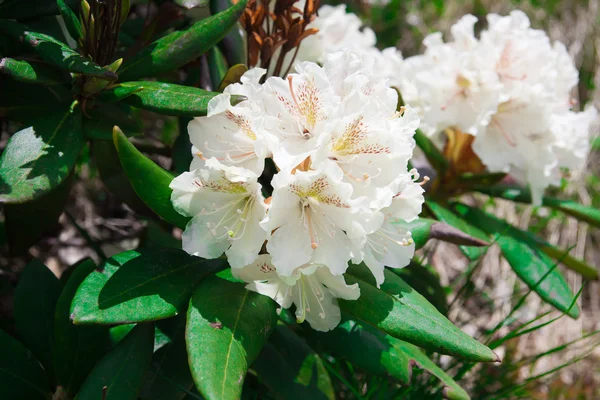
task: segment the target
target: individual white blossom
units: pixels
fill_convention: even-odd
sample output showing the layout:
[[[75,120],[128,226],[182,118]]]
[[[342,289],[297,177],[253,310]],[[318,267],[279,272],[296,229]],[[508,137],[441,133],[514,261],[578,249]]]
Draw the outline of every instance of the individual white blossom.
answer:
[[[263,294],[272,298],[283,308],[289,308],[293,303],[296,307],[296,318],[299,323],[306,321],[310,323],[312,328],[319,331],[328,331],[333,329],[340,323],[341,315],[337,299],[356,300],[360,295],[358,284],[347,285],[343,277],[332,275],[327,266],[318,264],[304,265],[295,269],[291,275],[286,277],[278,275],[268,255],[259,255],[255,262],[241,269],[233,269],[233,275],[249,283],[246,287],[250,290]]]
[[[259,222],[265,217],[266,207],[261,192],[261,185],[257,183],[257,176],[251,171],[236,167],[225,166],[212,157],[205,162],[205,168],[184,173],[173,180],[170,186],[173,190],[171,199],[176,211],[192,218],[187,225],[182,237],[184,250],[191,254],[210,259],[218,257],[225,252],[232,267],[242,267],[250,263],[255,259],[267,237],[267,233],[259,227]]]
[[[272,297],[283,307],[295,305],[298,320],[307,321],[317,330],[332,330],[341,318],[336,298],[355,300],[360,293],[357,285],[346,286],[343,276],[350,262],[365,263],[375,276],[378,285],[382,283],[384,266],[399,268],[407,265],[415,252],[410,233],[398,223],[417,218],[423,202],[422,189],[414,172],[407,169],[415,144],[413,136],[419,124],[418,114],[408,106],[397,111],[398,95],[385,78],[378,77],[374,59],[343,51],[326,56],[320,65],[313,62],[303,62],[296,65],[295,71],[284,78],[270,77],[262,84],[258,83],[266,71],[258,69],[247,71],[240,84],[230,86],[226,93],[211,100],[209,116],[196,118],[189,126],[191,140],[201,153],[192,162],[190,171],[174,179],[172,200],[176,210],[192,218],[183,235],[183,247],[189,253],[212,259],[226,253],[234,275],[249,283],[248,288]],[[264,200],[257,180],[266,158],[272,158],[276,169],[271,181],[272,195]],[[242,94],[248,99],[232,107],[228,97],[232,94]]]

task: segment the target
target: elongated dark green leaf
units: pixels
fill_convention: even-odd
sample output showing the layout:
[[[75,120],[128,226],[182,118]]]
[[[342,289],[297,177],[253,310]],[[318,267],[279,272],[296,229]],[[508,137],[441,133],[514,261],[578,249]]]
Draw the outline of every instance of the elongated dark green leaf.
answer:
[[[0,202],[13,203],[23,203],[39,197],[56,187],[68,176],[84,144],[82,129],[81,113],[78,107],[63,109],[36,116],[28,127],[14,134],[0,157]]]
[[[176,174],[180,174],[186,171],[189,171],[192,159],[193,159],[192,148],[187,128],[189,123],[192,119],[188,117],[179,117],[179,133],[173,145],[172,150],[173,169]]]
[[[86,75],[99,77],[111,80],[118,78],[116,74],[101,67],[73,50],[66,44],[59,41],[48,35],[42,33],[29,31],[25,26],[9,21],[3,21],[0,25],[0,30],[11,36],[14,40],[20,40],[27,45],[46,61],[70,72],[81,73]]]
[[[186,315],[182,314],[174,318],[157,322],[165,332],[171,339],[171,343],[155,352],[153,359],[153,372],[146,385],[142,397],[146,400],[182,400],[194,385],[193,379],[190,372],[186,347],[185,337]]]
[[[57,0],[57,4],[60,13],[63,18],[66,27],[69,33],[74,40],[77,41],[82,37],[82,28],[81,23],[79,19],[75,13],[64,0]]]
[[[87,276],[95,270],[96,266],[93,261],[86,259],[76,265],[63,290],[58,300],[54,316],[54,331],[52,351],[57,380],[58,384],[72,396],[76,395],[81,385],[96,364],[104,354],[108,347],[108,327],[98,325],[74,326],[70,318],[70,311],[71,303],[77,289]]]
[[[0,6],[0,18],[11,19],[27,19],[35,17],[44,16],[56,15],[59,13],[56,1],[48,0],[28,0],[26,7],[21,0],[4,0]],[[67,0],[67,3],[72,4],[76,4],[78,0]]]
[[[140,52],[132,59],[127,61],[120,71],[121,80],[133,80],[143,77],[151,76],[178,68],[204,53],[220,41],[237,22],[246,6],[247,0],[241,0],[227,10],[198,22],[185,31],[176,31],[156,41]]]
[[[597,268],[585,262],[570,255],[567,250],[561,249],[551,245],[545,242],[526,231],[523,231],[535,239],[542,251],[549,256],[565,265],[568,268],[580,274],[585,278],[592,280],[596,280],[599,279],[599,274]]]
[[[40,197],[28,202],[20,204],[4,204],[5,226],[10,250],[12,254],[19,255],[25,253],[31,246],[35,244],[46,234],[52,231],[56,226],[66,204],[73,181],[71,174],[66,180],[61,183],[55,188]]]
[[[9,58],[4,58],[0,60],[0,72],[16,80],[24,83],[52,85],[59,84],[64,84],[68,81],[64,74],[59,70],[47,65],[31,61],[17,60]]]
[[[458,178],[458,184],[470,187],[481,185],[490,186],[495,184],[499,182],[507,176],[507,174],[503,172],[499,172],[495,173],[479,173],[475,174],[471,173],[467,173],[461,174]]]
[[[171,317],[185,309],[193,289],[198,282],[209,274],[226,267],[226,261],[222,259],[208,260],[189,255],[182,250],[165,248],[163,249],[146,249],[135,252],[122,253],[119,258],[110,258],[100,269],[90,274],[80,286],[75,295],[71,308],[71,317],[75,324],[91,323],[118,324],[149,321]],[[122,256],[129,257],[122,263]]]
[[[337,357],[343,358],[373,374],[385,376],[391,376],[397,379],[405,385],[411,385],[412,371],[415,365],[426,370],[438,378],[445,386],[444,392],[447,398],[459,400],[469,399],[468,395],[454,380],[423,353],[418,347],[385,334],[368,325],[363,325],[352,320],[345,320],[336,328],[332,331],[327,333],[311,332],[314,340],[328,352]]]
[[[229,65],[243,64],[247,62],[247,49],[246,42],[240,29],[231,29],[224,37],[219,44]],[[228,9],[234,3],[230,0],[209,0],[210,11],[213,15]]]
[[[256,372],[260,381],[274,394],[277,399],[295,400],[308,399],[335,399],[335,392],[331,380],[320,356],[298,335],[286,327],[280,325],[276,328],[254,363],[251,368]]]
[[[235,283],[213,276],[202,281],[195,290],[190,302],[186,330],[186,340],[191,372],[197,388],[207,400],[236,399],[240,397],[243,384],[247,370],[262,348],[277,321],[276,303],[268,297],[246,290],[244,284]]]
[[[433,201],[428,200],[426,203],[427,208],[431,211],[438,220],[456,228],[463,232],[467,233],[471,236],[485,241],[489,241],[489,236],[484,232],[465,221],[451,211],[445,208],[441,205]],[[469,259],[474,260],[479,259],[487,251],[487,247],[460,246],[461,250]]]
[[[143,215],[150,216],[154,214],[150,208],[145,204],[135,192],[118,159],[118,154],[112,141],[96,140],[91,141],[91,153],[104,185],[109,192],[125,203],[135,211]]]
[[[62,288],[59,279],[43,264],[36,259],[27,264],[20,277],[19,283],[15,290],[14,309],[15,327],[19,338],[32,352],[48,371],[52,371],[52,364],[51,341],[54,323],[53,317],[56,304]]]
[[[540,248],[538,244],[529,235],[507,223],[481,210],[458,203],[454,203],[452,208],[469,222],[492,235],[497,235],[496,242],[499,246],[502,253],[518,276],[545,301],[573,318],[577,318],[580,312],[576,304],[571,308],[574,297],[565,279],[556,265]]]
[[[584,221],[596,227],[600,227],[600,210],[596,208],[584,205],[570,200],[566,200],[550,197],[543,197],[542,201],[542,205],[554,209],[558,210],[579,220]],[[531,203],[531,195],[529,190],[525,188],[498,185],[493,187],[476,187],[478,191],[494,197],[498,197],[518,202],[527,203]]]
[[[39,363],[33,356],[27,348],[2,330],[0,330],[0,367],[0,398],[4,399],[19,400],[50,400],[51,396],[51,392],[49,383],[44,371]]]
[[[127,139],[120,130],[116,129],[113,134],[114,142],[124,171],[130,181],[133,188],[139,197],[157,214],[168,222],[184,230],[190,218],[177,213],[173,207],[171,201],[171,196],[172,190],[169,186],[174,177],[168,172],[161,168],[137,150]]]
[[[134,114],[133,108],[121,102],[116,104],[96,103],[93,108],[87,109],[87,115],[83,119],[83,128],[86,138],[91,139],[97,139],[111,141],[111,146],[113,146],[112,141],[113,128],[116,124],[123,131],[126,136],[141,136],[143,132],[143,128],[140,120]]]
[[[442,153],[428,137],[421,131],[417,129],[414,138],[418,147],[424,152],[427,159],[430,163],[433,168],[440,173],[444,172],[448,166],[448,162]]]
[[[152,359],[154,340],[154,328],[152,324],[138,324],[117,346],[102,358],[92,371],[83,384],[76,398],[78,400],[96,399],[101,400],[136,400],[143,384],[143,379]]]
[[[207,59],[211,81],[213,89],[218,88],[221,82],[227,73],[228,69],[227,62],[225,58],[219,48],[215,46],[207,52]]]
[[[193,87],[158,82],[144,81],[138,81],[136,82],[125,82],[114,86],[110,89],[105,91],[107,96],[117,98],[123,98],[125,102],[133,106],[166,115],[181,116],[201,116],[206,115],[209,101],[218,94]],[[242,96],[232,96],[232,103],[235,104],[245,98]]]
[[[346,274],[346,279],[349,284],[358,283],[361,290],[361,297],[355,301],[340,300],[340,307],[355,318],[397,338],[430,350],[474,361],[497,361],[499,357],[488,348],[460,330],[455,326],[421,295],[409,286],[400,278],[388,270],[385,270],[385,281],[381,286],[381,290],[377,289],[373,276],[364,265],[351,266]]]
[[[441,285],[439,275],[432,266],[420,264],[413,259],[407,267],[399,269],[390,269],[390,271],[397,275],[402,279],[410,286],[426,298],[431,304],[435,306],[440,313],[447,315],[448,311],[448,306],[445,289]]]

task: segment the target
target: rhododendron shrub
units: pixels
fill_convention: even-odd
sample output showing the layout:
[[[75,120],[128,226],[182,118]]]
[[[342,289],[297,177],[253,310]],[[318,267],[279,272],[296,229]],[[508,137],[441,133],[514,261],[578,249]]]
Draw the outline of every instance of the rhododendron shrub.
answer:
[[[479,35],[474,33],[477,18],[468,14],[457,21],[446,40],[439,31],[425,37],[423,53],[403,58],[401,50],[381,43],[407,44],[392,27],[416,18],[398,11],[409,5],[383,1],[331,5],[316,0],[150,1],[101,0],[24,2],[7,0],[0,3],[0,116],[3,122],[0,144],[0,247],[0,291],[0,399],[113,400],[204,398],[210,400],[250,398],[376,398],[461,399],[480,398],[477,385],[502,375],[478,363],[500,363],[504,342],[550,324],[519,309],[532,291],[562,316],[578,318],[578,291],[564,277],[562,267],[568,267],[587,279],[598,279],[597,269],[530,231],[520,229],[486,209],[490,196],[547,207],[599,227],[598,210],[581,205],[556,188],[580,170],[590,150],[590,134],[598,114],[593,106],[578,105],[573,96],[579,75],[564,45],[533,29],[524,12],[488,16]],[[516,304],[502,322],[490,314],[478,319],[497,322],[478,331],[452,320],[462,304],[489,304],[467,299],[480,294],[472,279],[490,247],[495,245],[528,291],[517,285],[506,305]],[[511,393],[501,380],[493,385],[495,399]],[[457,246],[465,257],[458,262],[450,246]],[[517,361],[525,366],[538,356]],[[416,372],[415,365],[436,379]]]

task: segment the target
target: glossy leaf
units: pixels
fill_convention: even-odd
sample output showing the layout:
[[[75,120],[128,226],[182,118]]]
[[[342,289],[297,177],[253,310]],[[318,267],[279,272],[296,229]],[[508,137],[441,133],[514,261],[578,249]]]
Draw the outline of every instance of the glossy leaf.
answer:
[[[240,397],[245,376],[249,366],[257,356],[277,322],[276,303],[268,297],[246,290],[244,284],[231,282],[214,276],[202,281],[195,290],[190,302],[186,330],[186,341],[191,372],[198,390],[208,400],[235,399]]]
[[[0,157],[0,202],[11,203],[22,203],[38,198],[57,186],[67,178],[84,144],[82,129],[81,111],[76,106],[72,109],[63,109],[35,116],[29,126],[14,134],[9,141],[6,148]]]
[[[90,76],[101,77],[112,81],[118,77],[115,73],[106,70],[89,59],[85,58],[67,45],[55,39],[51,36],[42,33],[29,31],[25,26],[11,21],[3,21],[0,25],[0,30],[11,36],[14,40],[20,40],[27,45],[41,57],[48,62],[68,71],[75,73],[79,73]]]
[[[427,201],[426,206],[434,215],[438,220],[456,228],[463,232],[467,233],[471,236],[485,241],[489,241],[489,235],[469,223],[438,203],[431,201]],[[476,260],[483,256],[487,250],[487,247],[460,246],[462,252],[471,260]]]
[[[153,215],[152,211],[140,198],[136,193],[128,179],[119,161],[118,154],[112,141],[96,140],[91,141],[91,153],[94,161],[104,185],[116,198],[125,203],[135,211],[143,215]]]
[[[219,48],[215,46],[208,51],[207,56],[207,60],[211,82],[213,88],[218,88],[223,79],[227,73],[228,69],[227,62],[225,58]]]
[[[0,330],[0,374],[0,398],[14,400],[50,400],[52,396],[49,383],[44,371],[39,363],[32,355],[28,349],[15,339],[2,330]]]
[[[84,382],[75,400],[97,399],[102,400],[136,400],[143,384],[143,379],[151,362],[154,343],[154,327],[150,324],[139,324],[113,349],[101,359]]]
[[[58,384],[72,396],[77,393],[81,385],[96,364],[104,354],[108,346],[108,328],[100,325],[80,326],[73,325],[70,316],[70,309],[72,300],[80,284],[96,269],[96,265],[89,258],[75,265],[73,272],[66,283],[56,305],[54,316],[54,330],[52,351],[57,380]]]
[[[7,75],[13,79],[24,83],[53,85],[65,83],[69,81],[61,71],[47,65],[31,61],[17,60],[10,58],[2,58],[0,61],[0,73]]]
[[[444,354],[453,355],[470,361],[497,361],[499,357],[488,348],[460,330],[455,326],[421,295],[409,286],[400,278],[388,270],[385,270],[385,281],[381,286],[381,290],[377,289],[373,276],[364,265],[350,267],[345,275],[348,284],[358,283],[361,290],[361,295],[357,301],[340,300],[341,309],[355,318],[397,338],[430,350]]]
[[[172,190],[169,186],[174,177],[168,172],[164,170],[142,154],[132,145],[117,127],[113,133],[113,138],[123,169],[136,193],[144,202],[149,207],[157,214],[168,222],[184,230],[190,218],[178,213],[173,207],[171,201],[171,196]]]
[[[500,248],[501,252],[518,276],[522,280],[546,302],[572,317],[577,319],[579,312],[577,305],[572,306],[574,296],[560,270],[556,267],[556,263],[541,250],[538,245],[528,234],[497,218],[481,210],[458,203],[454,203],[452,208],[469,222],[490,234],[497,236],[496,242]]]
[[[278,325],[256,360],[252,365],[252,369],[256,372],[260,381],[279,399],[293,400],[312,399],[335,399],[335,392],[329,375],[323,363],[321,356],[308,346],[304,339],[286,327]]]
[[[73,175],[71,175],[55,188],[40,197],[28,202],[20,204],[4,204],[5,227],[7,234],[9,246],[11,254],[19,255],[24,253],[58,225],[59,218],[62,213],[67,201],[73,181]]]
[[[440,282],[440,277],[434,267],[428,265],[426,266],[418,263],[413,259],[408,266],[399,269],[393,268],[389,270],[397,275],[402,279],[410,286],[426,298],[442,314],[447,315],[448,311],[448,304],[445,291]]]
[[[57,0],[56,2],[60,13],[67,29],[72,38],[76,41],[82,37],[82,28],[81,23],[79,19],[75,13],[64,0]]]
[[[138,79],[142,77],[154,76],[158,74],[179,68],[203,54],[216,44],[234,27],[246,6],[247,0],[240,0],[230,8],[220,13],[197,22],[185,31],[176,31],[161,38],[151,44],[125,63],[120,71],[121,80],[126,81]]]
[[[208,260],[189,255],[182,250],[164,248],[125,252],[110,259],[98,270],[91,273],[80,286],[73,300],[71,308],[71,319],[77,324],[99,323],[104,324],[117,324],[150,321],[171,317],[186,309],[191,293],[198,282],[211,273],[226,267],[226,261],[222,259]]]
[[[33,260],[27,264],[21,275],[14,294],[14,310],[15,328],[19,338],[43,365],[48,371],[52,371],[52,364],[51,341],[54,323],[54,310],[62,288],[59,280],[44,264],[37,260]]]
[[[417,366],[427,371],[438,378],[445,386],[444,393],[446,398],[460,400],[469,399],[468,395],[456,382],[421,351],[418,347],[385,334],[370,326],[361,324],[351,320],[345,320],[332,331],[327,333],[311,332],[311,334],[323,349],[337,357],[348,360],[353,364],[373,374],[383,376],[390,376],[398,380],[404,385],[411,385],[413,368]]]
[[[148,81],[137,81],[135,82],[125,82],[114,86],[110,89],[105,91],[107,96],[111,96],[115,98],[123,98],[123,101],[133,106],[152,111],[165,115],[180,116],[206,116],[209,101],[219,93],[209,92],[195,87]],[[235,104],[244,99],[244,96],[234,96],[232,98],[232,104]]]
[[[584,205],[574,201],[561,199],[550,197],[543,197],[541,205],[558,210],[579,220],[584,221],[596,227],[600,227],[600,209],[593,207]],[[529,190],[525,188],[498,185],[493,187],[477,187],[478,191],[494,197],[498,197],[518,202],[527,203],[531,203],[531,195]]]

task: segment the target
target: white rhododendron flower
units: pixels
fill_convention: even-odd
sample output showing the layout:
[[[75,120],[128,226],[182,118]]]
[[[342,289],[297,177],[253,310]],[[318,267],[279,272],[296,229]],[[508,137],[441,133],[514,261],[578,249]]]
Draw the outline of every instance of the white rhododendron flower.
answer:
[[[214,258],[226,253],[234,275],[249,283],[248,288],[272,297],[284,308],[295,304],[298,321],[307,321],[317,330],[331,330],[339,323],[340,313],[336,298],[355,300],[360,293],[357,285],[346,285],[343,275],[347,271],[349,260],[359,265],[362,261],[372,271],[378,286],[384,281],[384,266],[399,268],[407,266],[416,251],[410,233],[402,224],[418,217],[423,203],[423,190],[414,171],[408,171],[408,164],[415,146],[413,136],[419,124],[418,114],[409,107],[396,111],[398,96],[385,79],[375,76],[374,61],[349,52],[338,52],[325,57],[322,67],[312,62],[298,63],[295,72],[283,78],[270,76],[263,84],[258,83],[266,71],[258,69],[249,70],[238,84],[230,86],[227,91],[211,100],[208,116],[196,118],[188,125],[196,156],[190,170],[174,180],[172,200],[177,211],[192,217],[183,235],[184,251],[206,258]],[[271,179],[265,201],[257,181],[259,172],[262,179]],[[232,94],[244,95],[247,99],[234,106],[229,105]],[[276,166],[263,171],[265,158],[271,158]]]
[[[299,322],[308,321],[313,329],[320,331],[328,331],[336,327],[340,323],[341,315],[337,299],[356,300],[360,295],[358,284],[347,285],[343,277],[332,275],[326,265],[318,264],[304,265],[295,269],[291,275],[286,277],[278,275],[268,255],[259,255],[255,262],[241,269],[233,269],[233,275],[249,283],[246,288],[273,298],[282,308],[289,308],[293,303],[296,307],[296,317]]]
[[[581,167],[589,150],[589,132],[592,121],[597,118],[597,111],[591,107],[580,113],[570,111],[573,104],[570,94],[578,79],[577,71],[564,46],[559,42],[552,44],[545,32],[531,29],[529,19],[522,11],[514,11],[508,16],[488,15],[489,29],[482,31],[479,40],[474,36],[473,29],[476,18],[470,15],[463,17],[452,29],[452,40],[444,43],[440,33],[431,34],[423,41],[427,48],[424,54],[406,59],[398,70],[400,79],[396,82],[402,93],[404,101],[414,107],[421,117],[421,128],[427,135],[435,137],[449,127],[475,136],[473,150],[490,172],[507,172],[530,186],[534,203],[540,205],[544,190],[550,185],[559,184],[563,168],[577,169]]]
[[[255,260],[268,234],[260,228],[259,223],[265,216],[266,208],[261,192],[261,185],[257,183],[257,175],[246,169],[226,166],[213,158],[206,161],[204,168],[186,172],[173,180],[170,186],[173,190],[172,202],[176,210],[181,214],[192,217],[183,234],[183,249],[188,253],[206,258],[217,258],[226,251],[231,267],[241,267]]]

